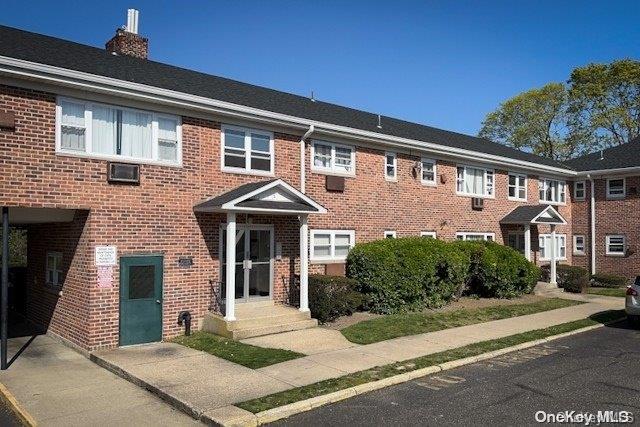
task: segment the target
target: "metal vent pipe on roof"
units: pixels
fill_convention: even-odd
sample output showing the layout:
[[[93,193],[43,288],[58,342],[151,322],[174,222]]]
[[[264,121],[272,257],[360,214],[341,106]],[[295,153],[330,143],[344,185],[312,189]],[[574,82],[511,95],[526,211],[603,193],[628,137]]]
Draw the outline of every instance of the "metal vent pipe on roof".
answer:
[[[139,11],[135,9],[128,9],[127,12],[127,20],[126,31],[130,33],[137,34],[138,34]]]

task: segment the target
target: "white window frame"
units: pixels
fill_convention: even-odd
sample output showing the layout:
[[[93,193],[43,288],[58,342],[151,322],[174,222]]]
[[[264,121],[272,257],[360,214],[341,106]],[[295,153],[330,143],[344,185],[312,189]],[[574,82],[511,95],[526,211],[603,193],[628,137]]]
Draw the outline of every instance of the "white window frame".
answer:
[[[579,201],[584,201],[586,197],[586,181],[575,181],[574,184],[574,200]],[[582,196],[578,196],[578,190],[579,192],[578,185],[582,183]]]
[[[456,235],[456,239],[464,241],[468,240],[468,237],[473,236],[481,236],[483,241],[491,241],[495,242],[495,233],[491,233],[471,232],[457,232]]]
[[[178,167],[182,167],[182,117],[180,116],[146,110],[119,105],[97,102],[66,97],[57,97],[56,104],[55,145],[56,154],[67,156],[88,158],[127,163],[147,164]],[[92,153],[92,115],[94,106],[148,114],[152,116],[152,154],[151,158],[142,158],[120,155]],[[68,149],[62,147],[62,102],[73,103],[83,105],[85,109],[84,121],[85,137],[85,151]],[[172,120],[176,122],[176,134],[177,138],[176,155],[176,161],[161,160],[158,156],[159,150],[159,138],[158,119],[163,118]]]
[[[310,167],[311,171],[329,175],[352,177],[356,175],[356,150],[355,146],[336,143],[323,140],[312,140],[311,146]],[[335,169],[335,152],[337,147],[351,150],[351,171],[347,172]],[[315,149],[316,145],[325,145],[331,147],[330,167],[315,166]]]
[[[538,183],[538,187],[539,201],[545,204],[556,205],[566,205],[567,198],[567,194],[566,181],[558,179],[545,177],[539,177]],[[556,191],[552,188],[552,198],[556,198],[558,200],[548,200],[540,197],[541,190],[546,198],[546,191],[549,186],[549,182],[557,182],[558,184],[557,188],[560,190],[562,186],[562,191]],[[560,199],[560,194],[564,195],[564,199],[562,202]]]
[[[397,236],[397,234],[395,230],[388,230],[384,231],[384,239],[391,238],[395,239]]]
[[[566,238],[566,234],[556,233],[556,239],[558,243],[556,256],[556,260],[567,260],[567,249],[566,247],[567,243]],[[551,238],[551,234],[550,233],[546,234],[539,234],[540,261],[551,261],[550,254],[547,254],[547,249],[546,244],[547,238],[550,242]],[[564,242],[564,256],[560,256],[561,242]],[[546,249],[545,250],[545,257],[542,256],[542,248]]]
[[[49,286],[54,287],[58,287],[62,286],[60,279],[62,271],[61,265],[62,263],[63,255],[61,252],[53,251],[47,251],[46,255],[45,264],[45,283]],[[56,265],[52,266],[49,265],[49,258],[53,256]],[[49,281],[49,274],[51,271],[53,274],[53,281]]]
[[[507,240],[505,241],[505,245],[510,247],[515,250],[524,255],[524,253],[526,249],[525,236],[524,232],[520,231],[512,231],[514,232],[509,232],[507,235]],[[522,252],[520,252],[520,248],[513,248],[515,247],[509,245],[509,240],[511,236],[515,236],[516,244],[517,247],[517,243],[521,243],[523,245],[522,250]]]
[[[421,231],[420,233],[420,237],[425,237],[437,239],[437,235],[436,231]]]
[[[606,181],[606,195],[607,199],[624,199],[626,195],[626,178],[622,177],[623,178],[608,178]],[[610,185],[611,181],[619,181],[621,180],[622,182],[622,192],[620,193],[612,193],[611,190]]]
[[[578,235],[573,235],[573,254],[576,255],[585,255],[586,251],[586,236],[581,234],[576,234]],[[582,250],[579,250],[577,241],[580,237],[582,240]]]
[[[481,166],[462,164],[456,164],[456,194],[462,196],[478,198],[484,198],[495,199],[495,171],[494,169]],[[464,183],[464,177],[468,168],[483,170],[483,194],[477,194],[465,192],[460,190],[459,186],[461,182]],[[488,193],[488,175],[492,176],[491,194]],[[458,175],[458,169],[463,167],[463,177],[461,180]]]
[[[432,186],[437,186],[437,163],[435,159],[428,158],[422,157],[420,164],[420,180],[423,185]],[[423,171],[425,163],[430,163],[433,167],[433,180],[428,180],[424,179],[424,173]]]
[[[527,175],[522,173],[516,172],[508,172],[508,178],[507,183],[508,189],[507,193],[508,197],[508,200],[517,201],[527,201],[528,195],[528,179]],[[510,183],[510,177],[514,176],[516,180],[514,187]],[[509,196],[509,190],[513,187],[515,190],[515,196]],[[524,198],[519,198],[520,191],[518,191],[523,188],[524,190]],[[524,182],[521,181],[524,180]]]
[[[264,176],[275,176],[275,157],[274,136],[273,132],[252,128],[226,124],[221,125],[221,135],[220,154],[221,168],[222,172]],[[228,166],[225,165],[225,137],[227,129],[244,133],[245,168]],[[265,136],[269,136],[270,171],[250,169],[251,159],[251,134],[253,133]]]
[[[617,234],[619,235],[607,235],[606,238],[605,242],[606,246],[606,250],[605,254],[608,256],[625,256],[627,247],[626,242],[626,237],[625,235],[621,235]],[[611,249],[611,238],[621,238],[622,240],[622,244],[623,248],[622,252],[612,252]],[[615,244],[618,245],[620,244]]]
[[[315,229],[310,231],[310,261],[321,262],[341,262],[346,260],[346,256],[335,256],[335,235],[349,235],[350,241],[350,250],[355,244],[355,230],[337,230]],[[314,248],[315,246],[315,236],[318,234],[326,234],[330,235],[330,256],[316,256]]]
[[[387,181],[397,182],[397,153],[393,152],[385,152],[384,157],[384,176]],[[388,170],[389,166],[393,168],[393,174],[391,175],[388,174]],[[388,163],[389,157],[392,157],[392,163],[390,164]]]

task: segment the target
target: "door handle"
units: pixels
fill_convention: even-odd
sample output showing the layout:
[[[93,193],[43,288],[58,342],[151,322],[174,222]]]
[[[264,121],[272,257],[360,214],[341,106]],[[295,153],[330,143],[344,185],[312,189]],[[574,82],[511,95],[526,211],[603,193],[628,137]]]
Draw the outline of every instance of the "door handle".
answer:
[[[159,300],[156,300],[157,305],[158,304],[161,304],[161,300],[157,299]]]

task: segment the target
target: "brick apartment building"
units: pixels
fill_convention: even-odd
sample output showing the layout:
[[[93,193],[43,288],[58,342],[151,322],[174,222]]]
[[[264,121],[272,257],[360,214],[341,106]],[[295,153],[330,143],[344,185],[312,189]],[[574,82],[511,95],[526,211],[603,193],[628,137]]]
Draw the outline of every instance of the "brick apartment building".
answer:
[[[224,328],[241,319],[246,306],[271,308],[273,302],[300,307],[289,321],[301,327],[309,325],[306,290],[308,272],[341,274],[348,249],[356,243],[389,237],[426,236],[441,239],[489,239],[515,247],[536,263],[548,263],[551,258],[597,270],[635,275],[638,220],[634,222],[640,155],[632,144],[593,155],[562,164],[477,138],[153,62],[147,58],[149,41],[137,34],[137,19],[133,19],[101,49],[7,27],[0,27],[0,201],[12,227],[26,229],[28,265],[23,283],[12,284],[25,288],[24,316],[84,351],[157,340],[179,335],[178,314],[189,310],[195,327]]]

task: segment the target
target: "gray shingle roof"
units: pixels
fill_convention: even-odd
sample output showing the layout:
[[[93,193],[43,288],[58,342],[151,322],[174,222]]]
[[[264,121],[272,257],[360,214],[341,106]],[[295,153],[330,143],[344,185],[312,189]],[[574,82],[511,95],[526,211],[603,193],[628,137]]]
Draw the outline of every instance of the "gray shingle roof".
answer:
[[[483,139],[389,117],[382,116],[382,129],[377,128],[377,118],[376,114],[319,101],[313,102],[308,98],[160,63],[131,57],[113,55],[102,49],[0,25],[0,55],[24,60],[161,88],[307,119],[368,131],[456,148],[464,149],[553,167],[566,168],[562,163],[544,158]]]
[[[275,178],[270,180],[267,180],[249,183],[241,185],[231,190],[200,203],[196,205],[196,208],[219,207],[228,202],[250,193],[276,180]]]
[[[545,210],[550,207],[549,205],[540,204],[536,205],[523,205],[515,208],[499,221],[502,224],[528,224],[532,221]],[[565,220],[558,214],[558,219],[541,217],[536,220],[536,223],[549,223],[554,224],[561,223]],[[554,212],[552,216],[557,216]]]
[[[603,150],[602,153],[599,151],[573,159],[566,161],[565,164],[578,171],[601,170],[613,169],[640,166],[640,138],[636,138],[628,143]]]

